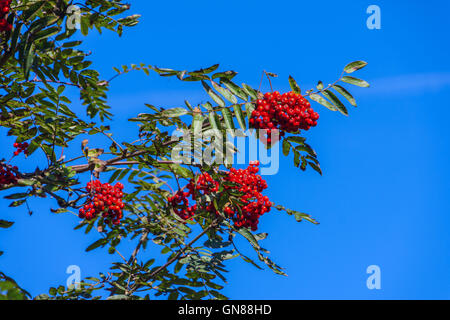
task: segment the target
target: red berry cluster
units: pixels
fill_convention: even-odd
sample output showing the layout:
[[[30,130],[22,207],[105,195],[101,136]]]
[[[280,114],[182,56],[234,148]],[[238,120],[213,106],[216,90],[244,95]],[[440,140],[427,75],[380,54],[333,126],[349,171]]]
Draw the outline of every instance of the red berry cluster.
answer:
[[[243,227],[250,228],[255,232],[259,221],[259,217],[265,213],[270,211],[272,205],[267,196],[262,196],[261,192],[267,188],[267,183],[260,176],[256,174],[259,170],[259,161],[250,162],[248,169],[237,169],[232,168],[223,180],[231,184],[223,186],[228,190],[236,190],[242,193],[240,200],[244,205],[239,209],[230,205],[225,207],[224,211],[227,217],[231,219],[236,227]],[[181,189],[173,196],[168,198],[169,204],[173,209],[175,213],[183,219],[188,219],[192,217],[198,209],[197,204],[189,207],[189,195],[195,201],[198,196],[205,195],[219,191],[219,183],[213,179],[208,173],[203,173],[197,177],[196,183],[193,178],[186,187],[189,191],[184,193]],[[213,204],[210,203],[198,208],[212,213],[218,214]]]
[[[19,154],[23,151],[26,155],[28,154],[28,150],[27,149],[29,145],[27,142],[19,143],[17,143],[17,142],[13,144],[14,148],[18,149],[14,152],[14,156],[20,155]]]
[[[219,191],[219,184],[217,181],[213,180],[209,173],[205,172],[198,176],[196,184],[193,178],[187,186],[188,189],[190,194],[194,196],[197,192],[197,196],[199,194],[204,194],[202,195],[208,194]]]
[[[10,9],[11,0],[0,0],[0,32],[9,31],[12,29],[12,25],[8,23],[6,19],[6,15],[9,13]]]
[[[0,163],[0,188],[4,187],[5,185],[16,184],[19,178],[19,176],[17,172],[18,168],[16,166],[12,167],[12,166],[6,164]]]
[[[118,182],[113,186],[108,183],[101,183],[98,179],[92,182],[88,182],[86,189],[89,193],[88,199],[83,207],[79,209],[79,217],[88,221],[93,219],[100,213],[105,219],[105,223],[109,223],[110,221],[115,225],[120,224],[120,220],[123,216],[122,209],[125,207],[122,201],[123,193],[123,183]]]
[[[219,190],[219,183],[213,180],[209,173],[206,172],[201,174],[197,177],[197,181],[196,184],[193,178],[186,187],[188,190],[188,192],[184,192],[180,190],[173,196],[168,198],[168,201],[171,206],[176,214],[185,220],[190,218],[194,215],[197,210],[197,204],[192,205],[194,206],[189,206],[189,202],[188,197],[191,196],[194,201],[198,196],[202,195],[206,195]],[[216,211],[212,203],[200,208],[210,212],[214,212]]]
[[[168,198],[169,205],[173,208],[174,212],[181,218],[185,220],[189,219],[194,215],[197,210],[197,205],[189,206],[189,202],[188,198],[190,194],[189,192],[184,192],[180,190],[173,196]]]
[[[301,129],[306,130],[317,125],[317,121],[319,117],[318,113],[313,110],[308,100],[301,95],[293,92],[289,92],[281,94],[277,91],[265,93],[263,99],[256,100],[256,107],[251,116],[250,121],[251,126],[257,129],[265,129],[267,134],[267,142],[271,143],[271,136],[270,131],[273,129],[280,129],[280,136],[284,136],[285,132],[292,133],[297,133]]]
[[[234,183],[236,186],[225,186],[226,189],[235,189],[244,194],[240,197],[240,201],[244,204],[241,208],[241,212],[232,206],[225,207],[225,213],[233,220],[236,227],[243,227],[250,228],[254,231],[256,230],[259,222],[259,217],[265,213],[270,211],[272,205],[267,196],[264,196],[260,193],[267,188],[267,183],[257,173],[259,170],[259,161],[250,162],[250,166],[246,169],[237,169],[231,168],[229,174],[224,180]]]

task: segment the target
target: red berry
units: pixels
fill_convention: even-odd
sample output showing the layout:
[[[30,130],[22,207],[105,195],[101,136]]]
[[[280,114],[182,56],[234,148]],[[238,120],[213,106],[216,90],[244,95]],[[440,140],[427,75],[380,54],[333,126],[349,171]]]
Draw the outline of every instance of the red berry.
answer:
[[[121,183],[117,183],[115,187],[113,187],[107,183],[102,183],[98,180],[87,182],[86,189],[90,194],[83,208],[82,209],[86,211],[85,215],[87,220],[93,219],[100,214],[105,219],[104,221],[107,225],[111,220],[113,224],[120,224],[120,220],[123,215],[121,209],[125,206],[122,202],[123,192],[119,191],[124,187]]]

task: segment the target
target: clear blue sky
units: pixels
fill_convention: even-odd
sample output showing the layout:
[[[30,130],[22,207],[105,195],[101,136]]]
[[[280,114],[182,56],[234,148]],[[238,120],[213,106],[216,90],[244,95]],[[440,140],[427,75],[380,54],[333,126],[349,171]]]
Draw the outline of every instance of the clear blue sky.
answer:
[[[450,299],[450,237],[448,231],[450,223],[450,176],[449,161],[450,139],[448,127],[450,93],[449,32],[448,22],[449,1],[330,1],[148,1],[132,1],[132,11],[142,14],[141,23],[119,39],[114,34],[94,35],[85,42],[85,48],[92,48],[95,65],[106,77],[113,75],[112,66],[142,62],[164,67],[195,69],[216,63],[239,72],[239,80],[257,87],[263,69],[280,74],[274,84],[281,91],[288,91],[287,77],[291,73],[305,90],[321,80],[326,83],[333,82],[346,62],[362,59],[370,64],[358,74],[372,84],[371,89],[354,89],[359,107],[351,110],[348,118],[315,105],[321,116],[318,127],[308,133],[308,139],[318,153],[324,173],[323,178],[310,169],[305,173],[293,167],[291,158],[283,158],[279,175],[268,177],[268,193],[273,201],[311,214],[322,223],[317,226],[304,222],[298,224],[290,217],[274,211],[262,218],[259,230],[269,232],[269,238],[262,243],[271,253],[274,260],[286,268],[289,277],[276,276],[269,270],[259,271],[237,259],[229,264],[229,284],[223,293],[236,299]],[[66,283],[66,267],[75,263],[81,267],[83,277],[107,271],[108,263],[119,258],[98,251],[85,253],[84,249],[97,238],[94,233],[87,236],[73,229],[79,219],[70,215],[56,215],[49,212],[52,201],[30,201],[34,213],[30,218],[24,208],[8,209],[9,201],[0,200],[1,218],[16,221],[13,227],[0,233],[0,249],[7,251],[0,259],[0,270],[12,276],[33,294],[46,292],[48,287]],[[136,132],[124,119],[144,110],[143,103],[165,106],[178,106],[188,97],[193,104],[205,98],[198,84],[184,84],[155,76],[132,74],[114,80],[109,99],[116,117],[111,126],[130,138]],[[381,7],[382,30],[366,29],[366,8],[373,3]],[[381,267],[381,290],[368,290],[366,269],[370,264]],[[12,152],[12,139],[6,138],[2,130],[0,137],[5,158]],[[33,170],[37,162],[23,161],[18,164],[26,170]]]

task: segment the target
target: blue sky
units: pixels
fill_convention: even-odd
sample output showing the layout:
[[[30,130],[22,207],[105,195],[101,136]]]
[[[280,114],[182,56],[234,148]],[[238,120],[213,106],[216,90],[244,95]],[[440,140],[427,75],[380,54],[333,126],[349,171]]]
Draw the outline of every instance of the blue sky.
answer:
[[[348,118],[315,105],[321,116],[318,126],[307,133],[308,140],[318,153],[324,173],[322,177],[311,170],[303,172],[293,167],[291,158],[282,158],[278,175],[268,177],[269,188],[267,193],[273,201],[296,210],[308,212],[322,223],[317,226],[305,222],[296,223],[293,218],[274,211],[261,218],[260,230],[270,234],[262,244],[271,251],[272,258],[286,269],[288,277],[275,276],[270,270],[259,271],[239,260],[231,261],[225,294],[234,299],[450,299],[450,263],[449,250],[450,201],[447,195],[450,186],[448,118],[450,114],[450,69],[447,19],[450,5],[448,1],[294,1],[190,1],[152,2],[140,0],[131,2],[133,12],[142,14],[141,23],[120,38],[110,33],[89,36],[84,45],[93,50],[92,59],[105,78],[113,75],[112,66],[141,62],[178,69],[195,69],[218,63],[224,68],[239,71],[239,80],[257,87],[263,69],[279,74],[273,85],[280,91],[289,91],[287,77],[292,74],[305,90],[321,80],[327,83],[335,81],[346,62],[362,59],[370,64],[356,75],[370,81],[371,89],[353,89],[359,107],[351,109]],[[52,201],[32,201],[33,216],[29,217],[23,208],[9,209],[8,201],[0,200],[2,218],[16,221],[13,228],[0,232],[0,248],[6,251],[0,259],[0,269],[13,277],[33,294],[45,293],[48,287],[66,283],[66,267],[75,264],[81,266],[82,276],[96,275],[118,258],[99,251],[85,253],[84,249],[97,238],[94,234],[86,235],[73,229],[79,219],[70,215],[56,215],[49,212]],[[198,84],[182,83],[169,79],[135,73],[117,78],[111,85],[110,102],[116,115],[111,127],[121,130],[124,140],[137,132],[124,120],[144,110],[143,102],[163,106],[178,106],[187,98],[193,103],[200,102],[205,96]],[[381,269],[381,290],[369,290],[366,286],[366,267],[377,264]],[[374,3],[381,8],[381,30],[368,30],[366,8]],[[23,169],[33,170],[37,162],[23,161],[18,163]],[[11,139],[1,134],[1,144],[12,145]],[[5,146],[6,158],[13,149]],[[75,98],[75,107],[83,110]]]

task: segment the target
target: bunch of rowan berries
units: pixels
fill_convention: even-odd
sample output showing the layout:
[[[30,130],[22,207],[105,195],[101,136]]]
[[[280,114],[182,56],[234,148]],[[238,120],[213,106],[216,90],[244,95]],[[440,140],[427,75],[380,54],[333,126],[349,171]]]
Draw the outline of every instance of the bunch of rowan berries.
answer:
[[[229,219],[233,221],[235,226],[239,228],[242,227],[251,228],[254,232],[257,228],[260,216],[269,211],[272,205],[267,196],[264,196],[260,193],[267,188],[267,183],[257,173],[259,170],[259,161],[252,161],[247,169],[237,169],[232,168],[225,176],[224,181],[228,182],[228,185],[224,185],[224,189],[238,191],[241,195],[239,200],[244,205],[239,208],[229,205],[224,208],[224,212]],[[213,203],[197,206],[197,203],[192,206],[189,205],[189,195],[195,201],[199,196],[211,194],[219,191],[219,182],[216,181],[206,172],[199,175],[196,180],[192,179],[186,187],[188,192],[180,190],[173,196],[168,198],[169,204],[177,215],[184,219],[190,219],[199,209],[219,215]]]
[[[197,204],[192,205],[194,206],[189,206],[189,202],[188,197],[191,196],[194,201],[198,196],[203,195],[209,194],[213,192],[217,192],[219,189],[219,184],[217,181],[213,180],[209,173],[205,172],[197,176],[197,181],[191,179],[186,188],[189,192],[185,192],[181,190],[177,191],[174,196],[169,197],[168,200],[169,204],[173,209],[176,214],[184,220],[189,219],[194,215],[197,210]],[[204,206],[200,208],[212,212],[213,210],[213,205],[209,204],[206,207]]]
[[[14,148],[16,148],[16,151],[14,151],[14,156],[16,156],[18,155],[23,151],[26,156],[28,154],[28,150],[27,149],[29,145],[27,142],[19,143],[18,144],[17,142],[13,144]]]
[[[197,209],[197,205],[189,206],[189,202],[188,198],[190,194],[189,192],[184,192],[180,190],[173,196],[168,198],[169,205],[173,208],[174,212],[181,218],[185,220],[190,219],[195,213]]]
[[[256,109],[251,113],[250,124],[253,128],[266,130],[267,138],[267,143],[271,143],[271,130],[276,129],[280,130],[280,136],[284,136],[286,132],[289,133],[298,133],[300,129],[306,130],[317,125],[317,121],[319,117],[318,113],[313,110],[308,100],[304,98],[301,94],[290,92],[280,94],[278,91],[265,93],[263,99],[256,100]]]
[[[194,196],[196,192],[199,193],[204,194],[208,194],[219,191],[219,183],[213,179],[212,178],[209,174],[208,172],[204,172],[197,177],[197,179],[196,184],[194,179],[191,179],[189,184],[187,186],[187,190],[188,188],[190,194]]]
[[[123,216],[122,209],[125,207],[122,201],[123,195],[123,183],[118,182],[113,186],[108,183],[101,183],[98,179],[87,183],[86,189],[88,192],[88,198],[83,207],[79,209],[79,217],[89,221],[96,218],[100,213],[106,223],[112,222],[115,225],[120,224],[120,220]]]
[[[261,176],[256,174],[259,170],[259,161],[250,162],[249,167],[245,169],[237,169],[231,168],[229,174],[223,179],[234,184],[230,186],[225,184],[225,189],[234,189],[239,191],[242,195],[240,198],[240,202],[244,204],[239,210],[233,206],[228,206],[223,210],[227,216],[234,221],[234,225],[237,227],[243,227],[250,228],[254,231],[256,230],[259,222],[259,218],[265,213],[270,211],[272,204],[267,196],[263,196],[261,192],[268,187],[265,180],[261,178]]]
[[[19,178],[18,172],[17,174],[18,169],[16,166],[12,166],[7,164],[0,163],[0,188],[4,187],[5,185],[16,184]]]
[[[9,31],[12,29],[12,25],[11,24],[7,22],[6,17],[10,10],[11,0],[0,0],[0,32]]]

